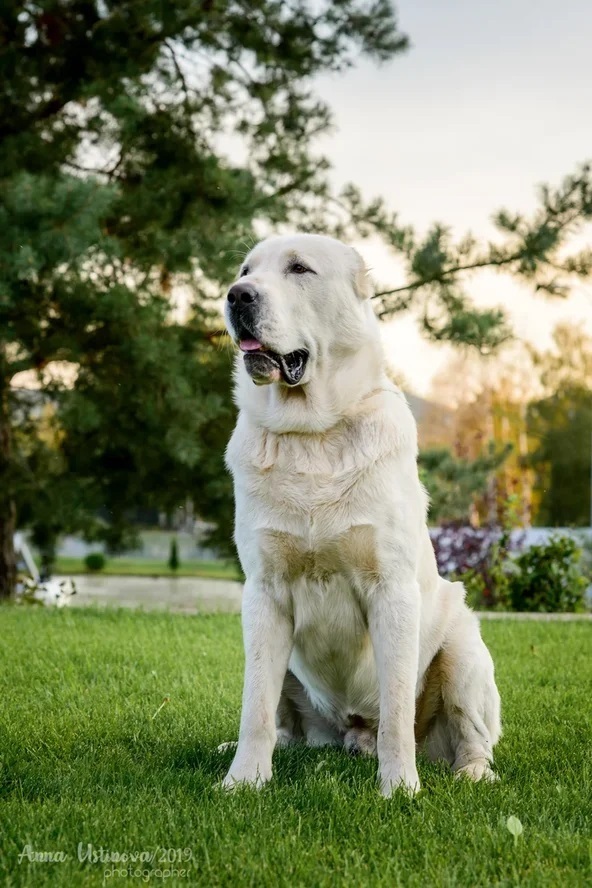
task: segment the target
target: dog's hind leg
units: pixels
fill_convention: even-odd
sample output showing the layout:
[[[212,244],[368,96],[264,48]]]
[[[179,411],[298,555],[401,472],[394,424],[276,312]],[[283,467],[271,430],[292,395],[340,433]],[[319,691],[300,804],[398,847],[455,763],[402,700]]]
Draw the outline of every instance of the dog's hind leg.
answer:
[[[425,739],[425,750],[432,760],[445,759],[457,776],[466,776],[475,781],[496,779],[491,767],[493,748],[501,734],[499,694],[495,682],[492,658],[481,637],[477,617],[466,608],[461,614],[428,670],[423,691],[418,702],[416,728],[418,742]]]
[[[295,683],[300,684],[288,669],[285,677],[276,714],[276,731],[277,735],[276,746],[288,746],[303,739],[302,719],[294,698],[298,689]]]
[[[313,706],[304,687],[292,672],[288,670],[285,678],[279,705],[276,715],[277,745],[289,745],[302,739],[310,746],[341,745],[343,741],[343,734],[336,728],[320,713]]]

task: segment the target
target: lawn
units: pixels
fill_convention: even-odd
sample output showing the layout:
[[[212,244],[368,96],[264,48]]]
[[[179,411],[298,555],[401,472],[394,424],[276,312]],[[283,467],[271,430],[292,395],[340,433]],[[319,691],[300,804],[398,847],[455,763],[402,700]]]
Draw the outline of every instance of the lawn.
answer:
[[[592,624],[487,622],[482,629],[495,657],[506,731],[497,751],[498,784],[489,785],[455,781],[444,767],[420,761],[423,790],[417,799],[381,799],[375,787],[376,762],[347,758],[342,752],[295,748],[276,755],[275,780],[260,793],[223,794],[217,787],[231,753],[217,754],[216,744],[236,736],[240,701],[242,658],[239,617],[223,615],[194,617],[109,611],[51,611],[26,607],[1,607],[0,681],[4,726],[0,735],[0,885],[13,886],[136,884],[166,885],[293,886],[583,886],[591,883],[592,731]],[[95,854],[158,851],[152,862],[117,864],[76,858],[79,842],[84,855],[91,844]],[[22,855],[28,844],[31,852],[61,852],[68,860],[37,863]],[[515,839],[505,824],[510,816],[519,818],[524,832]],[[125,867],[146,870],[145,878],[121,874]],[[161,869],[177,869],[177,874],[165,879]]]
[[[240,575],[235,565],[221,561],[213,560],[183,560],[176,571],[172,571],[166,562],[144,559],[123,558],[108,558],[104,568],[100,573],[106,575],[131,576],[200,577],[235,580],[240,579]],[[92,573],[86,568],[83,558],[65,557],[57,557],[53,572],[58,575],[75,575]]]

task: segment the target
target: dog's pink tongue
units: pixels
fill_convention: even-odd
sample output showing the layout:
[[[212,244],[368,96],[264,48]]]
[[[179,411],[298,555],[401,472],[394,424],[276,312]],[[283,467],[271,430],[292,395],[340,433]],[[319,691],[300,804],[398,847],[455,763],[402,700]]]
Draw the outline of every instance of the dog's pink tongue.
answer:
[[[240,350],[247,352],[254,351],[258,350],[262,348],[262,344],[255,339],[244,339],[239,342],[239,346]]]

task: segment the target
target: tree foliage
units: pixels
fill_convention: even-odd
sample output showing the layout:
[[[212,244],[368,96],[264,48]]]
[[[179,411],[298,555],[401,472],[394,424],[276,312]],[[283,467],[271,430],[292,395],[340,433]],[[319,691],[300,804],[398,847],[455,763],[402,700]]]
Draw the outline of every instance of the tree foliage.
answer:
[[[387,0],[283,4],[277,0],[176,0],[166,4],[143,0],[7,0],[0,25],[0,555],[0,595],[14,587],[14,524],[32,527],[36,541],[49,552],[58,533],[71,528],[106,538],[112,548],[124,543],[130,508],[149,505],[167,510],[191,494],[202,517],[217,520],[229,546],[231,495],[221,456],[234,418],[229,396],[230,356],[215,338],[219,320],[210,303],[235,264],[237,246],[254,240],[256,225],[298,221],[308,200],[326,195],[326,161],[311,152],[311,140],[329,125],[329,110],[315,98],[310,81],[318,72],[345,70],[361,52],[383,61],[406,46]],[[191,316],[182,319],[170,298],[174,288],[190,293]]]
[[[537,523],[549,526],[589,526],[592,514],[592,396],[589,388],[571,387],[559,390],[549,397],[531,404],[528,411],[528,422],[529,434],[534,444],[533,450],[528,459],[528,465],[534,468],[540,499]]]
[[[586,166],[556,189],[542,189],[540,208],[531,219],[502,212],[495,219],[502,240],[482,245],[469,237],[455,243],[445,225],[434,225],[424,238],[402,225],[380,200],[366,203],[353,185],[336,197],[329,188],[327,159],[315,153],[314,139],[329,128],[330,112],[314,93],[314,77],[322,72],[343,72],[363,53],[381,63],[407,47],[389,0],[292,0],[173,0],[165,4],[146,0],[6,0],[0,25],[0,522],[0,595],[14,586],[14,525],[32,526],[36,541],[50,553],[57,534],[69,528],[105,538],[113,548],[124,543],[130,507],[169,508],[191,495],[201,516],[217,524],[217,541],[230,546],[231,494],[221,459],[234,417],[228,396],[230,354],[219,346],[216,300],[236,263],[237,252],[252,243],[261,230],[286,225],[353,236],[377,234],[404,260],[409,282],[401,288],[382,287],[378,304],[381,317],[413,308],[429,337],[490,351],[510,335],[502,312],[475,310],[464,288],[465,277],[481,267],[499,267],[547,294],[562,295],[571,279],[589,274],[592,253],[566,253],[565,242],[591,214],[590,170]],[[182,317],[171,296],[187,293],[188,317]]]
[[[463,522],[469,524],[471,517],[471,509],[475,507],[476,502],[486,496],[488,483],[493,473],[504,461],[511,450],[511,446],[498,448],[492,443],[474,459],[457,456],[444,446],[421,450],[419,458],[419,467],[420,477],[428,492],[430,499],[429,521],[433,524],[444,522]]]
[[[558,326],[554,333],[554,348],[535,357],[546,394],[530,404],[528,411],[528,430],[532,445],[527,464],[536,472],[536,484],[540,498],[538,522],[553,526],[589,526],[592,516],[592,339],[579,328],[564,324]]]
[[[574,236],[581,233],[592,220],[592,167],[584,163],[557,186],[541,185],[538,190],[539,206],[530,217],[503,209],[496,212],[492,220],[499,237],[483,244],[469,234],[455,241],[448,227],[440,223],[433,224],[424,236],[419,236],[411,227],[402,225],[397,215],[389,210],[380,198],[367,203],[355,186],[348,186],[340,198],[339,209],[346,212],[349,223],[342,226],[343,230],[354,229],[364,236],[378,235],[404,265],[406,283],[398,287],[380,286],[377,296],[379,317],[386,318],[404,311],[412,311],[417,315],[426,336],[435,341],[476,348],[483,354],[491,353],[512,336],[511,326],[503,309],[480,309],[474,305],[467,290],[467,283],[480,269],[493,269],[507,274],[544,295],[565,298],[576,280],[589,277],[592,271],[592,250],[588,245],[578,250],[572,247]]]

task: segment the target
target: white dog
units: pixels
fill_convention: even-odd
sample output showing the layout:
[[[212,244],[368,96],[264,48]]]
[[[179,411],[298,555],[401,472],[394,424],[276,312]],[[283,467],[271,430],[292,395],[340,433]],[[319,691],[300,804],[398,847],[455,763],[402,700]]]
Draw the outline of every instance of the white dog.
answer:
[[[303,738],[310,745],[341,744],[350,752],[378,753],[381,792],[387,797],[399,786],[413,794],[420,786],[416,765],[416,747],[449,762],[454,771],[474,779],[491,778],[492,749],[500,735],[500,707],[491,658],[482,640],[476,616],[465,606],[463,585],[439,578],[426,524],[427,496],[417,476],[417,428],[403,395],[387,378],[377,322],[370,303],[371,287],[362,259],[353,249],[331,238],[314,235],[271,237],[255,247],[242,264],[239,280],[229,289],[225,312],[228,330],[242,353],[237,357],[235,398],[241,412],[226,455],[234,479],[236,502],[236,542],[245,577],[242,617],[246,661],[241,724],[236,753],[223,785],[262,784],[271,779],[273,746]]]

